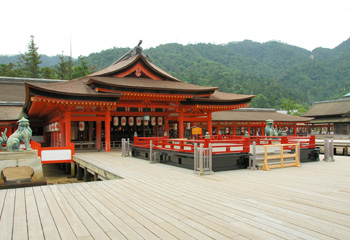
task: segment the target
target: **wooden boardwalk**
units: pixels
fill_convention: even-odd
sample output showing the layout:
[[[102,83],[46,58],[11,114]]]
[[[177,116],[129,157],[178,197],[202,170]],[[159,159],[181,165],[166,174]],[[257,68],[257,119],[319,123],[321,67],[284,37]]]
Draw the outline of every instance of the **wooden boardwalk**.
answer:
[[[350,157],[336,156],[336,162],[322,162],[304,163],[301,168],[274,169],[269,172],[263,171],[240,170],[220,172],[201,177],[188,170],[161,164],[150,164],[146,161],[132,158],[121,158],[119,152],[107,153],[77,153],[78,157],[116,174],[124,178],[116,180],[0,190],[0,239],[111,239],[266,239],[350,239]]]

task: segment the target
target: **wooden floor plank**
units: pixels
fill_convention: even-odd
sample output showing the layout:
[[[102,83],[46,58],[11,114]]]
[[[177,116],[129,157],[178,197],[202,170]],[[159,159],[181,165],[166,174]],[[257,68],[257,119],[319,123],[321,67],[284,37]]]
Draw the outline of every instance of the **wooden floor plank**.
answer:
[[[15,210],[14,214],[13,233],[13,239],[16,240],[28,239],[27,221],[25,213],[26,212],[25,201],[24,188],[17,188],[16,191]]]
[[[27,221],[28,235],[28,239],[39,239],[37,240],[44,239],[43,227],[42,229],[42,227],[38,210],[38,206],[35,199],[34,195],[33,188],[25,188],[25,195],[26,213]]]
[[[73,208],[70,203],[65,198],[66,194],[58,190],[58,186],[49,186],[50,189],[55,199],[59,205],[74,233],[78,239],[81,238],[83,239],[90,236],[89,232],[84,225],[75,212]]]
[[[58,187],[62,194],[70,205],[79,219],[80,220],[77,220],[82,222],[84,226],[84,228],[86,228],[93,238],[106,239],[110,239],[107,235],[89,213],[88,207],[92,207],[89,205],[84,207],[84,203],[80,201],[80,199],[84,200],[84,197],[80,196],[80,192],[79,194],[72,185],[73,184],[67,184],[65,185],[60,185],[52,187],[53,189]]]
[[[1,239],[7,240],[8,239],[12,239],[13,229],[14,214],[15,200],[15,189],[8,189],[7,192],[4,202],[1,218],[0,225],[0,229]]]
[[[50,186],[45,186],[41,187],[44,197],[45,197],[51,212],[53,218],[56,224],[57,229],[62,239],[75,239],[76,237],[69,223],[55,197],[52,193],[49,187]]]
[[[41,223],[45,238],[56,239],[61,239],[59,234],[54,220],[52,216],[51,212],[44,196],[40,187],[35,187],[34,189],[33,187],[34,194],[36,201],[38,208],[39,215],[40,217]]]
[[[149,239],[157,239],[154,235],[147,231],[147,229],[143,228],[139,225],[136,226],[133,224],[128,225],[127,219],[130,219],[131,217],[126,215],[124,211],[117,206],[111,199],[111,202],[106,194],[102,194],[95,188],[99,189],[98,185],[102,185],[99,183],[97,184],[92,183],[88,184],[81,185],[85,188],[87,195],[91,195],[97,199],[102,205],[95,206],[111,223],[115,225],[124,236],[128,239],[143,239],[143,237],[147,237]],[[140,231],[135,231],[136,227]]]
[[[105,191],[101,191],[101,194],[104,194],[105,196],[109,196],[110,199],[122,209],[126,214],[130,216],[146,229],[161,239],[175,239],[173,236],[158,226],[153,222],[145,216],[144,216],[140,213],[124,202],[118,198],[119,196],[112,191],[108,191],[108,189],[105,189]]]
[[[7,190],[0,190],[0,221],[1,219],[3,208],[3,206],[7,192]]]

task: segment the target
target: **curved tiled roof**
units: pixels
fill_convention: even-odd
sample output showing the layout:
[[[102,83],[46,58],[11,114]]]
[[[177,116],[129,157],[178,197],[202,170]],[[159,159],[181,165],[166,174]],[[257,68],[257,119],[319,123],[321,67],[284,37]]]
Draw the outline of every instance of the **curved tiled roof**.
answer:
[[[212,94],[210,100],[212,101],[216,101],[223,102],[235,100],[248,100],[252,99],[255,95],[244,95],[240,94],[226,93],[218,91],[215,91],[213,95]]]
[[[204,87],[183,82],[179,82],[163,80],[156,80],[148,78],[126,77],[122,78],[110,77],[90,77],[87,84],[91,84],[95,83],[104,84],[109,86],[125,88],[138,88],[148,90],[155,90],[153,89],[169,91],[173,90],[187,92],[196,92],[211,91],[213,92],[219,88],[215,87]]]
[[[26,87],[27,87],[56,94],[68,95],[77,96],[99,96],[103,97],[108,96],[113,96],[117,94],[105,94],[101,95],[100,93],[97,93],[87,85],[85,84],[88,79],[80,78],[79,79],[75,79],[70,81],[64,82],[45,84],[32,84],[26,83]]]
[[[342,115],[350,113],[350,99],[341,99],[343,100],[326,101],[313,103],[309,111],[304,114],[303,115],[303,116],[308,117],[329,116],[336,115]]]
[[[153,70],[167,79],[173,81],[177,81],[181,82],[182,81],[178,79],[161,69],[152,63],[150,61],[140,54],[141,55],[136,55],[129,58],[125,60],[117,62],[117,63],[106,68],[96,72],[89,75],[87,75],[92,77],[101,76],[106,76],[111,75],[123,70],[132,65],[139,60],[141,60]]]

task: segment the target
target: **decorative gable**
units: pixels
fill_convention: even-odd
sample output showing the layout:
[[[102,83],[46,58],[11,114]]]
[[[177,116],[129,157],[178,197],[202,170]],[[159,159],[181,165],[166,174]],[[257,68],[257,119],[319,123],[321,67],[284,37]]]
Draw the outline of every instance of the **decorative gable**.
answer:
[[[128,69],[122,72],[112,75],[115,77],[136,77],[149,78],[155,80],[162,80],[159,76],[154,73],[149,69],[143,66],[144,65],[140,63],[142,62],[137,62],[135,65]]]

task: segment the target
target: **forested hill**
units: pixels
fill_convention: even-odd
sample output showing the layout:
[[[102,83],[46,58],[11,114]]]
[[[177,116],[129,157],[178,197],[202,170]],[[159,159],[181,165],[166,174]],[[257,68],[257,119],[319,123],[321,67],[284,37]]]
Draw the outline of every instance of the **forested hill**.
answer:
[[[257,95],[253,102],[253,107],[272,107],[279,108],[282,102],[281,98],[291,98],[298,103],[305,103],[310,104],[315,101],[341,98],[345,94],[350,92],[350,38],[333,49],[317,48],[311,52],[305,49],[274,41],[263,43],[259,43],[247,40],[240,42],[232,42],[222,45],[208,44],[204,43],[184,45],[174,43],[161,45],[155,48],[145,49],[145,53],[149,56],[152,62],[176,77],[184,81],[200,85],[213,86],[219,86],[221,91],[236,93]],[[115,48],[92,54],[87,57],[87,61],[98,69],[106,67],[130,49]]]
[[[219,45],[202,43],[185,45],[171,43],[144,50],[154,64],[180,79],[187,82],[200,85],[220,87],[220,91],[235,93],[257,95],[250,106],[257,107],[267,107],[280,108],[283,98],[290,98],[298,103],[305,103],[310,104],[315,101],[338,99],[350,91],[350,38],[333,49],[316,48],[311,52],[305,49],[279,42],[273,41],[265,43],[259,43],[248,40]],[[95,71],[108,66],[131,49],[125,48],[113,48],[96,53],[92,53],[85,59],[90,66],[96,66]],[[0,55],[0,64],[3,63]]]

